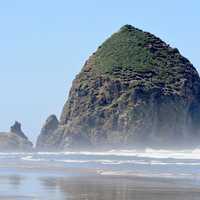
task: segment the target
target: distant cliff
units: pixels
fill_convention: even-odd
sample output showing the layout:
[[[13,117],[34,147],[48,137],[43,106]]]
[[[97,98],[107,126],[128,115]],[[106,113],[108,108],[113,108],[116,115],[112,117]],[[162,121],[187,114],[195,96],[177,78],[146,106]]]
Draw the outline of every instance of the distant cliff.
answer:
[[[63,109],[58,127],[53,130],[50,127],[50,132],[42,131],[38,143],[40,148],[45,147],[61,149],[69,148],[114,146],[115,147],[146,147],[179,148],[183,146],[191,147],[200,144],[200,79],[198,73],[189,60],[182,56],[176,48],[172,48],[167,44],[157,37],[148,32],[144,32],[130,25],[125,25],[104,42],[90,58],[86,62],[82,70],[77,76],[74,81],[67,101]]]
[[[0,151],[29,151],[33,150],[32,144],[25,135],[21,129],[21,125],[19,122],[15,122],[15,124],[10,128],[10,132],[1,132],[0,135]]]

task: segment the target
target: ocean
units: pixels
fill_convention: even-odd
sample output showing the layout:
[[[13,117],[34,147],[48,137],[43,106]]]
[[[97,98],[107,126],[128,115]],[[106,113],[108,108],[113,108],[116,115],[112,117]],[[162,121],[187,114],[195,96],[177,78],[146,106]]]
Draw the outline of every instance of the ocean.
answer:
[[[0,153],[0,199],[7,200],[18,200],[29,199],[38,200],[43,199],[54,200],[63,200],[72,199],[77,200],[81,199],[86,200],[127,200],[131,199],[140,200],[193,200],[200,199],[200,149],[175,151],[147,149],[144,151],[130,150],[123,150],[95,151],[94,152],[84,151],[49,152],[17,153],[18,152],[4,153]]]

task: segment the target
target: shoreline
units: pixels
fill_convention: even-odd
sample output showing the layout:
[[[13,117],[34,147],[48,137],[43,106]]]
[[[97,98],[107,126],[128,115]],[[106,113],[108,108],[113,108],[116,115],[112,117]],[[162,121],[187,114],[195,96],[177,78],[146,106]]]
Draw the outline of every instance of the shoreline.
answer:
[[[140,172],[122,172],[106,170],[97,169],[93,168],[71,167],[65,167],[60,164],[50,164],[45,163],[41,164],[37,163],[26,164],[18,163],[18,165],[15,163],[4,164],[4,165],[0,164],[0,177],[8,176],[14,174],[21,176],[21,175],[25,176],[30,175],[36,175],[39,177],[47,177],[69,179],[83,179],[88,178],[86,179],[111,180],[124,180],[129,181],[133,183],[137,186],[148,188],[153,185],[159,188],[163,188],[164,189],[169,188],[173,189],[174,188],[182,190],[189,189],[197,189],[200,193],[200,181],[196,180],[184,178],[170,177],[163,177],[144,174]],[[173,185],[173,188],[170,187]]]
[[[199,200],[200,192],[200,184],[197,184],[193,181],[180,179],[147,177],[128,175],[103,175],[99,174],[97,169],[87,168],[78,168],[59,166],[41,165],[35,166],[19,165],[18,166],[10,165],[0,165],[0,199],[5,200],[33,200],[40,199],[59,200],[63,199],[86,200],[103,200],[101,199],[110,200],[128,200],[132,199],[143,200],[170,200],[174,199],[179,200],[189,200],[192,196],[192,200]]]

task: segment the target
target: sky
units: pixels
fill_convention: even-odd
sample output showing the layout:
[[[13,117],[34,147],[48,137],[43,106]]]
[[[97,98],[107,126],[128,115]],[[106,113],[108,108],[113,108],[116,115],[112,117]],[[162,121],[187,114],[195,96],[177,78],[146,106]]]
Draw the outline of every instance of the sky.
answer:
[[[17,120],[22,123],[23,130],[32,141],[35,141],[47,117],[51,114],[56,114],[59,118],[64,104],[67,99],[69,90],[71,86],[72,81],[80,70],[86,60],[106,38],[125,24],[130,24],[136,27],[152,33],[161,38],[173,47],[177,47],[184,56],[188,58],[200,72],[200,14],[199,10],[200,6],[200,1],[196,0],[185,1],[181,0],[169,0],[165,1],[157,0],[125,0],[121,1],[113,0],[47,0],[0,0],[0,90],[1,94],[0,99],[0,131],[8,131],[10,126]]]

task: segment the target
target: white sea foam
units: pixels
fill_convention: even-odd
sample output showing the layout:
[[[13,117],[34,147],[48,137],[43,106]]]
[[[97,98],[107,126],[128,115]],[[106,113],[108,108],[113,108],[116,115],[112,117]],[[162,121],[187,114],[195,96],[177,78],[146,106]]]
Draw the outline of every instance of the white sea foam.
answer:
[[[136,165],[168,165],[187,166],[200,166],[200,163],[190,162],[167,162],[157,161],[151,160],[151,161],[133,160],[108,160],[96,159],[90,160],[82,159],[84,160],[68,159],[55,159],[54,161],[58,162],[71,163],[94,163],[106,165],[121,165],[125,164]],[[32,158],[28,160],[34,160]],[[27,160],[29,159],[25,159]],[[37,160],[36,158],[35,160]],[[40,160],[42,160],[41,158]]]
[[[21,153],[16,152],[8,153],[0,152],[0,159],[18,158],[25,161],[53,161],[69,163],[99,163],[107,165],[133,164],[150,165],[175,165],[179,166],[186,165],[196,166],[200,166],[200,149],[188,150],[181,150],[177,151],[173,150],[163,150],[147,149],[143,151],[132,149],[134,150],[120,150],[100,151],[96,151],[92,152],[88,151],[77,151],[55,152],[37,152],[29,153],[19,152]]]
[[[36,154],[43,155],[76,155],[95,156],[121,156],[128,157],[128,156],[132,157],[132,156],[144,158],[158,158],[158,159],[162,158],[167,159],[165,158],[182,159],[199,159],[200,161],[200,149],[188,150],[181,150],[177,151],[173,150],[163,150],[147,149],[143,151],[136,150],[132,149],[134,150],[120,150],[100,151],[92,151],[94,152],[86,151],[77,151],[57,152],[39,152]]]
[[[40,156],[47,155],[51,156],[58,155],[71,155],[100,156],[118,156],[131,157],[136,156],[134,157],[149,158],[161,158],[186,159],[199,159],[200,161],[200,149],[188,150],[163,150],[147,149],[143,151],[132,149],[134,150],[119,150],[99,151],[92,151],[94,152],[86,151],[76,151],[56,152],[39,152],[35,153],[15,152],[8,153],[2,152],[0,152],[0,156],[9,156],[13,155],[14,156],[33,155],[42,155]]]
[[[118,152],[114,151],[117,155],[126,156],[135,156],[139,157],[156,158],[166,158],[183,159],[200,159],[200,149],[190,150],[181,150],[177,151],[173,150],[162,150],[146,149],[146,150],[142,152],[133,150],[133,151],[128,150],[130,151],[125,150],[119,151],[119,155]]]
[[[24,156],[26,157],[22,157],[21,160],[30,161],[44,161],[44,159],[39,158],[35,159],[37,158],[33,158],[33,156]]]
[[[101,175],[108,176],[127,176],[132,177],[130,176],[138,177],[155,178],[162,178],[179,179],[195,179],[193,178],[197,179],[195,180],[200,179],[200,174],[185,173],[153,173],[140,172],[126,171],[116,171],[102,170],[98,170],[97,173]]]

